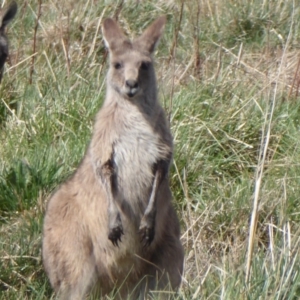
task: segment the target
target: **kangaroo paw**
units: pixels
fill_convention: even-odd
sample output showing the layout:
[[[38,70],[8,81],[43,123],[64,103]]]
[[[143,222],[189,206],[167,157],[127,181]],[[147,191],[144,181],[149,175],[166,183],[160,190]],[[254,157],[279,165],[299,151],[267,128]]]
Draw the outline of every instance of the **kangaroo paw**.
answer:
[[[124,236],[123,228],[120,216],[118,213],[116,217],[114,220],[115,221],[110,222],[109,227],[108,239],[111,241],[114,246],[119,246],[119,244],[117,243],[121,242],[121,238],[123,234]]]
[[[154,218],[148,215],[144,215],[141,221],[140,227],[139,228],[139,232],[141,239],[141,243],[142,243],[144,247],[146,247],[150,245],[154,238],[155,234]]]

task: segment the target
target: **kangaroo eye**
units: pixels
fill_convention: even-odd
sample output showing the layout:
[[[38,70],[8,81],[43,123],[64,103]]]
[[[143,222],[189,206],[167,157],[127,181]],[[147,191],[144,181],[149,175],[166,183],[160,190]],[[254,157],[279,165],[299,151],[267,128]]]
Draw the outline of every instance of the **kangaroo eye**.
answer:
[[[122,68],[122,64],[118,62],[116,63],[114,63],[114,68],[117,69],[117,70]]]
[[[149,66],[149,63],[145,62],[142,62],[140,68],[143,70],[148,70]]]

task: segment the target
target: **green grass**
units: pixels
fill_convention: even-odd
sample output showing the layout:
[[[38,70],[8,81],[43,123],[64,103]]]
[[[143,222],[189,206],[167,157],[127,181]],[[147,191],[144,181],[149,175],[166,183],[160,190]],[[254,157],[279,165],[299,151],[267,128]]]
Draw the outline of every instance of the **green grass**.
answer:
[[[174,164],[170,174],[175,206],[182,225],[182,236],[186,257],[183,283],[177,299],[296,299],[300,297],[299,259],[300,205],[300,163],[299,132],[300,128],[299,77],[297,70],[300,35],[300,9],[292,0],[280,1],[194,1],[129,1],[116,3],[112,1],[43,1],[42,12],[37,31],[35,61],[32,65],[34,30],[39,1],[30,0],[25,2],[20,1],[18,15],[8,28],[11,54],[0,90],[0,299],[47,299],[55,298],[42,267],[41,256],[41,233],[46,202],[52,191],[76,169],[90,139],[94,116],[101,106],[105,93],[106,58],[99,25],[100,16],[118,16],[121,25],[130,36],[138,35],[157,15],[166,14],[168,18],[167,26],[156,55],[156,66],[161,101],[170,117],[175,144]],[[259,196],[257,226],[249,282],[245,283],[248,240],[257,169],[268,126],[271,128]],[[31,67],[34,71],[30,82]],[[273,103],[274,111],[270,114]]]

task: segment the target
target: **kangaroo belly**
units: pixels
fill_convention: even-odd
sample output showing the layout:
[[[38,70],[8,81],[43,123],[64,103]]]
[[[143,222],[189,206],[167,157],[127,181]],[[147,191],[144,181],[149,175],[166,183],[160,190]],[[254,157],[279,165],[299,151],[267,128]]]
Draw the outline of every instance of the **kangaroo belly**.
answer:
[[[139,132],[133,130],[122,136],[121,136],[115,145],[114,150],[114,159],[116,167],[118,190],[120,194],[121,202],[127,203],[137,210],[143,210],[148,201],[149,194],[153,179],[153,166],[159,158],[159,151],[157,146],[158,142],[158,138],[154,133],[148,132],[146,130]]]

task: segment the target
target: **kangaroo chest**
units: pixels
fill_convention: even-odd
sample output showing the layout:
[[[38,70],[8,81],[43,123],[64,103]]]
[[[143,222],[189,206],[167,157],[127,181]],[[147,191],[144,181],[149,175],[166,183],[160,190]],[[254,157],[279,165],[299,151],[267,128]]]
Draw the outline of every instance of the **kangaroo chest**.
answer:
[[[149,188],[150,188],[153,180],[153,172],[152,167],[160,157],[159,145],[160,141],[158,134],[157,135],[146,121],[140,120],[135,120],[135,122],[128,122],[120,133],[113,147],[115,167],[116,167],[118,186],[121,195],[126,201],[133,202],[147,201]]]

